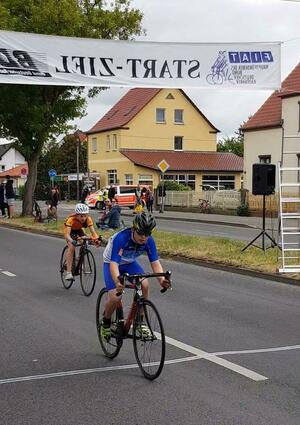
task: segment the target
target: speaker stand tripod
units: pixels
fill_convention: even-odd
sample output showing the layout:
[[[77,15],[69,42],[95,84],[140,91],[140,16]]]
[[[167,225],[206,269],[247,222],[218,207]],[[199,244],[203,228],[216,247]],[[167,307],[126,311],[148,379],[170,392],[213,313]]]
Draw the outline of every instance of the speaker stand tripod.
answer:
[[[254,239],[249,242],[247,246],[242,249],[241,252],[245,251],[248,247],[252,245],[252,246],[256,247],[265,251],[270,248],[274,248],[277,244],[273,238],[266,232],[265,227],[265,219],[266,209],[265,196],[267,195],[263,195],[263,225],[262,230]],[[254,242],[260,237],[262,237],[262,246],[255,245]],[[271,246],[266,247],[266,238],[268,238],[271,242]]]

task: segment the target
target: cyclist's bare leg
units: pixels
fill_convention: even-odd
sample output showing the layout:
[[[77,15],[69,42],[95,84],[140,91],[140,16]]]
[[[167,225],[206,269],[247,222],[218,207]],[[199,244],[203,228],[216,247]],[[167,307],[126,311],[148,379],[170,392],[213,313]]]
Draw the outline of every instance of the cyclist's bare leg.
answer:
[[[67,273],[71,273],[72,268],[72,264],[75,251],[75,247],[73,246],[71,242],[67,242],[68,248],[68,249],[66,253],[67,272]]]
[[[142,286],[142,291],[144,299],[148,299],[149,295],[149,281],[150,280],[146,279],[144,281],[143,279]]]
[[[108,291],[108,299],[105,306],[105,312],[104,316],[106,319],[110,319],[113,313],[116,309],[119,301],[120,301],[121,297],[116,295],[117,293],[116,289],[113,289]]]

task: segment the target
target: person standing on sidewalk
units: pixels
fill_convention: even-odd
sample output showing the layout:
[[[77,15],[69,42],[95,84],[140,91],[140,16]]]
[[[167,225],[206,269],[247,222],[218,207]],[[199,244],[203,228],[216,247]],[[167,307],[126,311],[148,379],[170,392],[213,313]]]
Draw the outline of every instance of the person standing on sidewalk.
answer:
[[[6,175],[6,179],[7,179],[5,187],[5,196],[7,201],[8,209],[8,218],[13,218],[14,209],[15,201],[15,195],[13,187],[13,180],[9,178],[11,177],[8,175]]]
[[[7,203],[4,201],[6,201],[5,196],[5,188],[4,183],[1,183],[0,186],[0,208],[2,216],[0,217],[5,218],[9,215],[7,215],[5,210],[8,209]]]

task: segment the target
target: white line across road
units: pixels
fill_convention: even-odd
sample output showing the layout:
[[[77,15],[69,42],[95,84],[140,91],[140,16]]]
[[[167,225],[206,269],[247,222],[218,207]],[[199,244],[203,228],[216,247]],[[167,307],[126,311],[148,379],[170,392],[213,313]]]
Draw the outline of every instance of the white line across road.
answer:
[[[8,271],[2,271],[0,272],[10,277],[16,277],[16,275]]]
[[[226,360],[217,356],[213,353],[209,353],[204,351],[181,342],[172,338],[166,336],[166,342],[172,345],[185,351],[195,355],[199,358],[202,358],[231,370],[244,376],[255,381],[260,381],[267,380],[268,378],[253,371],[248,369]]]

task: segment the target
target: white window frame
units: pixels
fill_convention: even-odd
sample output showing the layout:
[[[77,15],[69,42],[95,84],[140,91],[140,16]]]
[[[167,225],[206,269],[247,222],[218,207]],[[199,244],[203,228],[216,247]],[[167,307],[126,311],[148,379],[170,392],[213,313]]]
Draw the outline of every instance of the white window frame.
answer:
[[[117,151],[118,147],[117,144],[117,134],[113,134],[112,137],[112,149],[113,151]]]
[[[182,124],[180,125],[184,124],[183,116],[184,110],[182,109],[175,109],[174,112],[174,123],[177,124]],[[178,120],[178,117],[176,117],[176,113],[179,112],[181,113],[181,115]]]
[[[110,141],[110,135],[106,135],[106,151],[110,151],[111,150]]]
[[[164,125],[166,122],[166,112],[165,108],[156,108],[156,123],[161,124],[163,123]],[[159,115],[160,111],[162,113],[163,117],[160,118]]]
[[[107,180],[109,185],[112,184],[116,184],[117,182],[117,170],[115,169],[111,169],[113,170],[107,170]]]
[[[271,162],[271,155],[269,154],[265,154],[267,155],[260,155],[258,156],[259,160],[259,163],[268,164],[272,163]]]
[[[125,184],[128,185],[133,185],[133,174],[125,174]]]
[[[183,136],[174,136],[174,151],[183,151]],[[181,148],[176,148],[176,139],[181,139]]]
[[[97,137],[93,137],[91,143],[91,153],[97,153]]]

